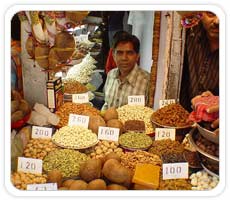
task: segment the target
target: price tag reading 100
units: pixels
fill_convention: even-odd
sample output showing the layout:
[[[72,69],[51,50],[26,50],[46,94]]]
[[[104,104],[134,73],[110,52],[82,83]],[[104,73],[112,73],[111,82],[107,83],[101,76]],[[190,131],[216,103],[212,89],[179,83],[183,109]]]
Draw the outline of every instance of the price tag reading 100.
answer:
[[[89,120],[89,116],[79,115],[74,114],[70,114],[69,116],[69,120],[68,125],[70,126],[74,126],[74,125],[78,126],[82,126],[83,127],[88,128]]]
[[[182,163],[171,163],[163,164],[163,180],[172,179],[177,179],[182,178],[187,179],[188,177],[189,170],[188,165],[188,163],[186,162]]]
[[[117,128],[106,127],[102,127],[100,126],[98,130],[98,139],[104,140],[115,141],[117,142],[119,137],[119,129]]]
[[[18,167],[17,171],[25,172],[26,173],[41,174],[42,172],[42,160],[38,159],[27,158],[23,157],[19,157],[18,160]]]

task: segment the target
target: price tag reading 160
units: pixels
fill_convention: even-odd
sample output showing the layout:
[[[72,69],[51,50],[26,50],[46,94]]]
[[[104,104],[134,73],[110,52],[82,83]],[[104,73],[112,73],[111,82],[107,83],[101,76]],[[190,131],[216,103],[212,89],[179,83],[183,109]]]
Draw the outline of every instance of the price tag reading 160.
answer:
[[[18,160],[18,167],[17,171],[25,172],[26,173],[41,174],[42,172],[42,160],[38,159],[28,158],[23,157],[19,157]]]
[[[172,179],[177,179],[182,178],[187,179],[188,177],[188,172],[189,174],[188,167],[188,163],[186,162],[182,163],[171,163],[163,164],[163,180]]]
[[[102,127],[100,126],[98,130],[98,139],[112,141],[116,141],[117,143],[119,136],[119,129],[117,128],[106,127]]]
[[[89,120],[89,116],[79,115],[74,114],[70,114],[69,116],[69,120],[68,125],[70,126],[74,126],[74,125],[78,126],[82,126],[83,127],[88,128]]]

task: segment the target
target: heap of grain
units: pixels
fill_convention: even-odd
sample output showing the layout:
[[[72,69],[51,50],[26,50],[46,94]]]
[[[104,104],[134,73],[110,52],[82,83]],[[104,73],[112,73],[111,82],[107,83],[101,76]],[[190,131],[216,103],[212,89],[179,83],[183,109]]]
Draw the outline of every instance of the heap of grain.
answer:
[[[153,115],[153,110],[150,108],[142,106],[135,106],[125,105],[117,109],[118,115],[118,119],[122,121],[122,122],[124,125],[126,121],[131,120],[137,120],[144,121],[145,125],[145,133],[148,134],[153,133],[153,129],[152,124],[150,120],[152,113]]]

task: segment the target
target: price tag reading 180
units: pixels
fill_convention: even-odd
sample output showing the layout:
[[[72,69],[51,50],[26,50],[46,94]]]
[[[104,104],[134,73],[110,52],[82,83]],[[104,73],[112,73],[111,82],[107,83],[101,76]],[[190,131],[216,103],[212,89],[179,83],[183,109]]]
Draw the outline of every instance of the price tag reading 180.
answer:
[[[103,127],[99,126],[98,133],[98,139],[111,141],[115,141],[117,142],[119,138],[119,130],[121,129],[108,127]]]
[[[166,99],[164,100],[160,100],[159,103],[159,108],[161,108],[168,105],[175,103],[176,103],[175,99]]]
[[[40,191],[50,191],[54,190],[53,191],[57,190],[57,183],[47,183],[43,184],[31,184],[27,185],[27,190]]]
[[[32,138],[51,138],[52,134],[52,128],[48,128],[44,127],[33,126],[32,129]]]
[[[69,116],[69,120],[68,125],[71,126],[76,126],[74,125],[78,126],[81,126],[87,128],[88,128],[89,120],[89,116],[79,115],[74,114],[70,114]]]
[[[77,103],[88,103],[89,101],[89,94],[87,93],[82,93],[80,94],[73,94],[72,97],[72,102]]]
[[[42,172],[42,160],[38,159],[28,158],[23,157],[19,157],[18,160],[18,166],[17,171],[25,172],[26,173],[41,174]]]
[[[159,140],[170,139],[174,141],[175,139],[175,133],[176,133],[175,129],[171,128],[155,128],[155,140]]]
[[[187,179],[188,177],[189,172],[188,163],[186,162],[182,163],[171,163],[163,164],[163,180],[172,179],[177,179],[182,178]]]
[[[143,95],[139,95],[137,96],[128,96],[128,105],[136,105],[145,106],[145,96]]]

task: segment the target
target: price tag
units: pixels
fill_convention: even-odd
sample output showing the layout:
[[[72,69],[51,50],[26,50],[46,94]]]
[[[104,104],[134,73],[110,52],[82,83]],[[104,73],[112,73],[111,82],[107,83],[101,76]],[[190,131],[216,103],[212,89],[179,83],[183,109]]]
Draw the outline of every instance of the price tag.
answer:
[[[82,93],[80,94],[73,94],[72,97],[72,102],[75,103],[88,103],[89,101],[89,94],[87,93]]]
[[[163,180],[172,179],[177,179],[182,178],[186,179],[188,178],[189,170],[188,163],[186,162],[182,163],[171,163],[163,164]]]
[[[168,105],[175,103],[176,103],[175,99],[166,99],[164,100],[160,100],[159,103],[159,108],[161,108]]]
[[[57,185],[57,183],[46,183],[44,184],[31,184],[27,185],[27,190],[40,191],[50,191],[54,190],[52,191],[58,190]]]
[[[42,160],[38,159],[27,158],[23,157],[18,157],[18,164],[17,171],[25,172],[26,173],[41,174],[42,172]]]
[[[174,141],[175,139],[176,132],[175,129],[171,128],[155,128],[155,140],[159,140],[170,139]]]
[[[128,105],[136,105],[145,106],[145,96],[144,95],[140,95],[138,96],[128,96]]]
[[[70,126],[74,126],[74,125],[78,126],[82,126],[83,127],[88,128],[89,120],[89,116],[79,115],[74,114],[70,114],[69,117],[68,125]]]
[[[46,138],[51,138],[52,134],[52,128],[41,127],[37,126],[33,126],[32,129],[32,138],[44,138],[48,139]]]
[[[119,138],[119,130],[120,130],[119,128],[105,127],[99,126],[98,133],[98,139],[111,141],[115,141],[117,142]]]

